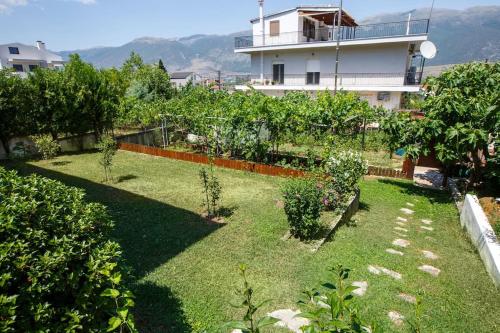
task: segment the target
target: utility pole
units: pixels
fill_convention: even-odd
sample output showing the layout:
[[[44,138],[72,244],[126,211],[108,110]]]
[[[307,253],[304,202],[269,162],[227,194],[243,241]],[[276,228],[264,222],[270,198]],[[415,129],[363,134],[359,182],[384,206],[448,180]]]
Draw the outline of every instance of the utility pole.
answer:
[[[258,0],[259,4],[259,10],[260,28],[260,32],[262,40],[261,43],[262,48],[265,44],[265,31],[264,10],[264,0]],[[264,53],[262,50],[260,53],[260,79],[262,85],[264,82]]]
[[[337,41],[336,46],[336,53],[335,72],[334,93],[335,96],[337,94],[338,84],[338,71],[339,63],[340,43],[340,31],[342,19],[343,0],[340,0],[340,7],[338,12],[337,13],[337,30],[336,37]]]
[[[217,78],[218,86],[218,87],[220,91],[222,87],[221,76],[221,71],[219,70],[218,69],[217,74],[218,80]]]

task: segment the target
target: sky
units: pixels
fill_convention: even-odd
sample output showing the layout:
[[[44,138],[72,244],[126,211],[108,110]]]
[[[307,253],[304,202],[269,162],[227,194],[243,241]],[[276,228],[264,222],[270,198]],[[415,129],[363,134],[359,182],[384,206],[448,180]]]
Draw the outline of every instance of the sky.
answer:
[[[43,40],[49,49],[56,51],[81,49],[99,46],[117,46],[122,45],[136,38],[147,36],[169,38],[189,36],[195,34],[227,34],[251,29],[249,19],[258,16],[257,0],[185,0],[179,1],[167,0],[0,0],[0,44],[15,42],[33,45],[36,40]],[[357,20],[377,14],[410,10],[416,8],[430,7],[433,0],[344,0],[344,7]],[[299,4],[310,3],[336,4],[337,0],[265,0],[265,12],[267,13],[295,7]],[[500,5],[500,0],[435,0],[435,8],[463,9],[477,5]]]

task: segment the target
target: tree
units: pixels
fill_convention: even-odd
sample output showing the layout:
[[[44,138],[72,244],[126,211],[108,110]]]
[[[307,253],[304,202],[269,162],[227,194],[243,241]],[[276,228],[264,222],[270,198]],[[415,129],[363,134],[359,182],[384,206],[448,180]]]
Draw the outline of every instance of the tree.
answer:
[[[0,140],[6,153],[10,154],[9,144],[9,140],[14,137],[29,134],[29,129],[28,120],[31,118],[27,115],[31,109],[30,107],[29,100],[25,97],[29,96],[28,89],[25,81],[8,70],[0,70]]]
[[[109,180],[111,176],[111,170],[113,158],[117,151],[117,145],[114,139],[109,135],[104,135],[98,143],[96,147],[101,154],[99,161],[104,170],[105,177],[105,181]]]
[[[498,134],[500,127],[500,63],[481,63],[476,62],[456,66],[438,76],[427,79],[427,97],[424,104],[425,120],[422,130],[430,141],[434,142],[438,159],[448,168],[455,163],[459,163],[467,167],[470,171],[470,181],[473,186],[479,185],[482,179],[484,168],[488,158],[490,158],[487,147],[489,143],[494,143],[494,139]]]
[[[167,71],[163,63],[162,59],[159,59],[158,66],[158,68],[165,72],[167,72]]]
[[[70,110],[68,110],[66,100],[67,94],[64,73],[65,72],[38,68],[29,75],[28,82],[30,90],[29,99],[31,97],[33,114],[33,121],[31,130],[32,134],[50,134],[53,140],[57,139],[59,133],[66,133],[71,132],[72,123],[73,119],[68,117]]]

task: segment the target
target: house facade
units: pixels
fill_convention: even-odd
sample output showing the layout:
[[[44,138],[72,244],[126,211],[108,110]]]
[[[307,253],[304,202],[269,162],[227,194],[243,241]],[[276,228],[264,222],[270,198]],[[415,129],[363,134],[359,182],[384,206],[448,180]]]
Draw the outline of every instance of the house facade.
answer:
[[[185,86],[190,82],[194,85],[198,85],[202,83],[202,79],[201,76],[193,72],[174,72],[170,73],[170,80],[173,85],[178,88],[180,88]]]
[[[244,90],[250,86],[269,95],[279,96],[289,91],[300,90],[315,93],[322,90],[334,91],[337,85],[337,90],[356,91],[373,105],[380,105],[390,109],[400,108],[402,92],[419,92],[424,60],[419,51],[420,44],[427,40],[429,20],[413,20],[409,17],[407,21],[360,25],[345,11],[331,5],[317,6],[302,6],[267,15],[263,11],[263,1],[260,1],[260,16],[252,20],[252,35],[235,37],[235,52],[249,54],[251,58],[251,81],[246,85],[238,85],[235,89]],[[336,60],[338,46],[338,66]]]
[[[35,46],[31,46],[23,44],[17,43],[6,44],[0,45],[0,69],[7,68],[13,68],[15,72],[22,76],[26,76],[30,72],[39,67],[44,68],[61,68],[65,65],[62,57],[47,50],[45,43],[37,40]]]

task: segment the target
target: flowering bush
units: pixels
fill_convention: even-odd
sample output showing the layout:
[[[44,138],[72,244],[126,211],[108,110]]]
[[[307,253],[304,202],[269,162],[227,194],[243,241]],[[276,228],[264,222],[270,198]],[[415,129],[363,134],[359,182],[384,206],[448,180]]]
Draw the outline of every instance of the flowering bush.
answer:
[[[309,238],[319,231],[320,224],[319,219],[322,208],[322,204],[323,190],[314,179],[292,179],[285,184],[282,191],[284,198],[284,207],[285,211],[292,235],[302,238]]]
[[[349,151],[332,152],[325,162],[324,168],[329,177],[329,178],[325,183],[325,189],[323,203],[328,207],[334,209],[336,208],[348,198],[358,187],[357,183],[361,177],[367,173],[368,169],[367,163],[363,159],[361,153],[349,150]]]

